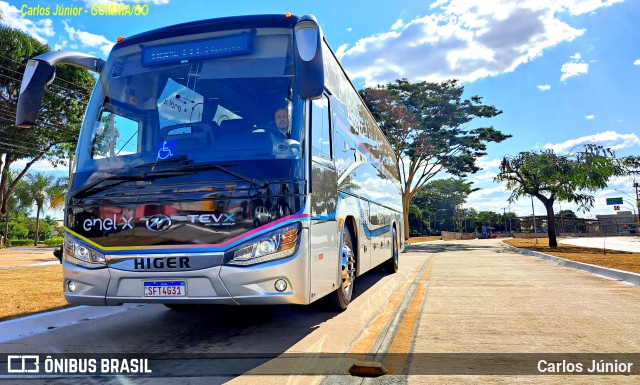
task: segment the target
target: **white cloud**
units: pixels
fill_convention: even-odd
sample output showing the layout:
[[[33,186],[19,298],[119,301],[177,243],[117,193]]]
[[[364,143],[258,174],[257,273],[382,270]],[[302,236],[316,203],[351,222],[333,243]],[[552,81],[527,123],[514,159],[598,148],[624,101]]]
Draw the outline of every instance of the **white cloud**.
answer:
[[[55,44],[53,48],[54,51],[61,50],[65,49],[68,45],[68,41],[63,39],[59,44]]]
[[[585,119],[589,120],[593,120],[595,119],[595,115],[588,115],[584,117],[586,118]]]
[[[53,172],[65,174],[63,176],[68,174],[68,165],[61,165],[54,167],[49,161],[45,160],[41,160],[36,162],[29,168],[29,172]],[[30,159],[22,159],[16,161],[11,164],[11,169],[18,170],[23,170],[26,166]],[[69,164],[67,160],[65,160],[65,164]]]
[[[542,91],[546,91],[551,89],[551,86],[549,84],[545,84],[543,85],[539,85],[537,86],[538,90]]]
[[[577,146],[584,144],[597,144],[614,150],[618,150],[629,147],[640,146],[640,139],[635,133],[627,134],[620,134],[614,131],[607,131],[596,134],[585,136],[578,138],[568,140],[562,143],[553,144],[548,143],[543,147],[546,149],[551,149],[557,153],[567,152]]]
[[[402,19],[398,19],[391,27],[390,29],[394,31],[400,29],[404,26],[404,23]]]
[[[572,15],[578,15],[594,11],[599,8],[611,6],[611,5],[622,2],[624,0],[578,0],[574,1],[566,1],[564,5],[569,11]]]
[[[396,22],[389,31],[361,39],[351,46],[342,46],[339,51],[341,60],[352,79],[363,78],[367,87],[405,77],[413,81],[438,81],[454,77],[467,82],[510,71],[542,54],[545,49],[567,41],[571,41],[584,33],[584,29],[576,29],[565,22],[567,13],[576,14],[613,4],[612,1],[584,4],[584,0],[563,1],[549,0],[527,0],[523,1],[503,0],[490,1],[480,0],[440,0],[430,7],[434,13],[409,21],[400,29],[394,29]]]
[[[496,172],[487,171],[486,173],[473,175],[471,178],[469,178],[471,182],[478,183],[489,182],[493,182],[494,178],[498,175],[497,174]]]
[[[20,30],[30,35],[43,44],[47,44],[47,37],[53,37],[55,32],[54,32],[52,20],[48,18],[36,21],[23,17],[20,9],[4,1],[0,1],[0,13],[2,16],[2,22],[12,28]]]
[[[352,28],[350,27],[346,29],[346,31],[351,32],[352,32]]]
[[[571,60],[568,62],[563,64],[561,68],[562,75],[560,79],[563,82],[567,80],[568,78],[588,73],[589,64],[583,61],[579,52],[570,57]]]
[[[77,41],[81,44],[86,47],[96,48],[100,49],[105,56],[108,55],[114,43],[107,39],[106,37],[79,30],[69,25],[68,21],[63,21],[64,27],[71,41]]]
[[[469,201],[479,200],[482,198],[491,196],[500,195],[501,198],[506,193],[510,193],[506,188],[504,184],[500,184],[496,186],[491,188],[484,188],[477,191],[472,192],[469,196]]]
[[[640,59],[638,59],[634,61],[633,64],[636,65],[640,66]]]
[[[478,167],[484,170],[493,168],[497,168],[499,167],[501,163],[501,159],[489,159],[488,156],[483,156],[481,157],[476,159],[475,164]]]

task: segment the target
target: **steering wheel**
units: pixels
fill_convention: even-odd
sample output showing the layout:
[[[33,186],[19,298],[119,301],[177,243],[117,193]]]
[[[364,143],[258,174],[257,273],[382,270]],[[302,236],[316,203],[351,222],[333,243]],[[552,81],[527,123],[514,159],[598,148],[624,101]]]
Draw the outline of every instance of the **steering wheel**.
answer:
[[[185,127],[200,128],[205,132],[210,132],[211,126],[205,123],[201,122],[197,122],[195,123],[180,123],[167,126],[161,129],[159,134],[161,138],[166,138],[169,132],[173,131],[173,130]],[[193,129],[191,134],[194,134]]]

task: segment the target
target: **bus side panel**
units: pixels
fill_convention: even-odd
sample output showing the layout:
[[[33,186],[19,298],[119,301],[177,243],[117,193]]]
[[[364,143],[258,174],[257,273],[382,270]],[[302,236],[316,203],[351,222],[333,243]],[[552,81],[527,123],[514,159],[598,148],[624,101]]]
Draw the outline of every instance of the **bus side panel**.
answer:
[[[366,236],[363,217],[368,213],[368,202],[348,194],[344,193],[340,193],[340,197],[337,212],[337,217],[342,219],[346,224],[352,217],[355,222],[354,235],[355,238],[354,251],[357,257],[356,268],[356,276],[360,275],[371,269],[371,252],[370,241]],[[336,279],[341,283],[341,277],[338,273]]]
[[[339,235],[336,215],[337,199],[337,185],[335,169],[313,161],[311,166],[312,178],[312,191],[308,200],[311,216],[309,231],[310,235],[309,240],[310,284],[310,301],[320,298],[337,288],[335,278],[340,266],[339,251]]]

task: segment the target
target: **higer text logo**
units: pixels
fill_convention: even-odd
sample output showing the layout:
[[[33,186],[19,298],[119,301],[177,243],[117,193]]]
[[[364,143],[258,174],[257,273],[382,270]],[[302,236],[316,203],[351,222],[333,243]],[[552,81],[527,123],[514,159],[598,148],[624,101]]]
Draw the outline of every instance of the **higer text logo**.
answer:
[[[116,216],[118,215],[114,214],[113,217],[104,218],[84,219],[82,226],[85,231],[90,231],[97,228],[99,230],[114,230],[121,229],[119,230],[133,229],[134,225],[133,223],[134,216],[129,217],[121,216],[119,221]]]

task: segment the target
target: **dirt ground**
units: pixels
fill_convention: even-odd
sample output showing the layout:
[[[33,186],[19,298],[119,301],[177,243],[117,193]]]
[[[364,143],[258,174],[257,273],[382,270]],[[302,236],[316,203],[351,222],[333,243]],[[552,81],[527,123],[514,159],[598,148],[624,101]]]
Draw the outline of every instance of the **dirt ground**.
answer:
[[[535,239],[511,239],[503,241],[512,246],[523,248],[578,262],[586,263],[636,273],[640,273],[640,253],[606,250],[606,254],[603,249],[587,248],[563,244],[559,244],[558,249],[553,249],[548,246],[548,239],[544,238],[538,238],[536,245]]]
[[[10,249],[0,249],[0,269],[11,267],[19,267],[38,264],[48,262],[58,262],[57,258],[54,257],[52,248],[35,249],[33,248],[12,248]]]
[[[432,241],[441,240],[441,237],[439,236],[425,236],[423,237],[412,237],[407,240],[406,243],[410,244],[413,243],[425,242]]]

